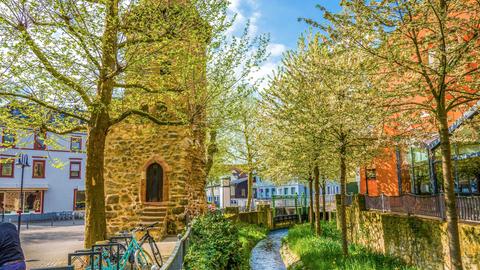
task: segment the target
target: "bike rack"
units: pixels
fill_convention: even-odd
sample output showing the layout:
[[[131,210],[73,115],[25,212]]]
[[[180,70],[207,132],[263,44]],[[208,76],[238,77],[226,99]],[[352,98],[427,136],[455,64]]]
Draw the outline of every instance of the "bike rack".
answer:
[[[116,247],[116,255],[115,259],[116,263],[116,268],[117,270],[120,269],[120,250],[121,248],[125,249],[123,245],[119,243],[111,242],[110,243],[102,244],[96,244],[92,246],[92,252],[96,253],[97,252],[101,252],[99,253],[103,254],[103,251],[107,251],[109,253],[110,257],[110,259],[114,252],[113,247]],[[102,258],[103,260],[103,255]]]
[[[91,270],[95,269],[95,265],[94,260],[95,262],[95,256],[98,256],[98,269],[102,269],[102,259],[101,252],[95,252],[91,250],[78,250],[73,253],[69,253],[68,256],[68,265],[72,266],[74,264],[72,264],[75,260],[79,260],[82,258],[80,257],[85,257],[89,258],[91,266]]]

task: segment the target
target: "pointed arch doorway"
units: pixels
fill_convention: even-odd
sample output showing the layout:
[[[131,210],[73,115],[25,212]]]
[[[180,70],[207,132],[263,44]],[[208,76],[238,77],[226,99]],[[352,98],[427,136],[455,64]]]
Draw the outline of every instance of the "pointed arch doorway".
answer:
[[[142,178],[140,184],[140,199],[141,203],[149,205],[164,205],[168,204],[169,198],[169,175],[171,171],[171,167],[166,163],[164,159],[159,156],[154,156],[146,161],[141,169]]]
[[[153,163],[148,166],[146,174],[146,194],[145,202],[162,202],[164,198],[163,197],[164,175],[163,169],[161,165],[157,163]]]

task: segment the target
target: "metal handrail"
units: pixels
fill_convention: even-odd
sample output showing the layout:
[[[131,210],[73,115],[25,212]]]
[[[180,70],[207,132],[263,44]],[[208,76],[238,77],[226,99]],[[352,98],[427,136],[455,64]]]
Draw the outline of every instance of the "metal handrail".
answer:
[[[385,212],[392,212],[405,213],[414,215],[429,216],[445,219],[446,215],[445,199],[444,194],[426,195],[406,194],[399,196],[386,196],[382,194],[381,196],[366,196],[366,205],[367,209],[378,210]],[[480,220],[480,196],[472,196],[468,197],[460,196],[456,196],[458,218],[461,220],[479,222]]]
[[[190,235],[191,229],[191,227],[188,227],[187,231],[185,233],[181,238],[179,236],[179,240],[176,244],[171,255],[170,255],[168,259],[165,263],[160,269],[161,270],[182,270],[185,256],[188,248],[188,243]]]

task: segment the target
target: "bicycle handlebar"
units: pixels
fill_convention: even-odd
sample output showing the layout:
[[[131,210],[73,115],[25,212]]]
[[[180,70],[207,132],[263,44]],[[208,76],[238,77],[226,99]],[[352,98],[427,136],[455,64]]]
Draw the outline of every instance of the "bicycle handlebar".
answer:
[[[155,227],[160,223],[158,222],[154,222],[156,223],[153,223],[149,225],[141,225],[138,227],[133,230],[135,231],[141,231],[149,229]]]

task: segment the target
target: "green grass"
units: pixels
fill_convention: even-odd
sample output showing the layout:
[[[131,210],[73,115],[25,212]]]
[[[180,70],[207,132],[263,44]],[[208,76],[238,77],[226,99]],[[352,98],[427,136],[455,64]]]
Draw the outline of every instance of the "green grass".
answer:
[[[406,270],[415,268],[408,266],[398,259],[371,251],[363,247],[356,245],[349,245],[349,251],[350,255],[346,258],[342,255],[341,240],[340,234],[334,222],[323,222],[322,227],[323,233],[321,237],[317,237],[311,232],[309,224],[298,225],[290,229],[287,236],[284,240],[288,245],[292,251],[300,257],[301,264],[294,269],[328,270],[333,269],[359,270],[390,269],[399,269]]]
[[[267,235],[268,231],[266,228],[255,225],[243,223],[238,223],[234,225],[238,228],[239,236],[239,240],[241,244],[241,249],[240,251],[243,263],[241,269],[246,269],[244,270],[250,269],[249,265],[249,261],[251,253],[251,251],[260,240],[264,239]]]

